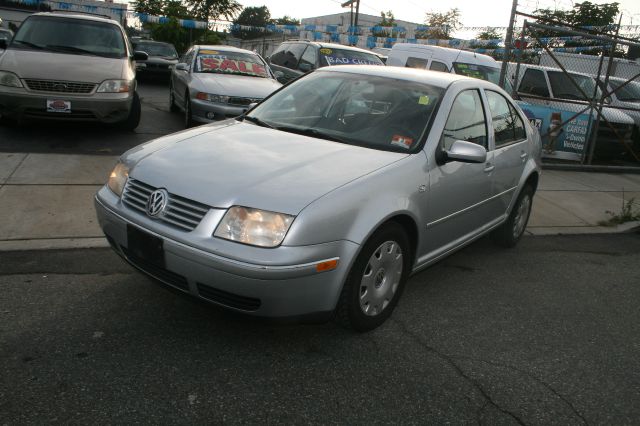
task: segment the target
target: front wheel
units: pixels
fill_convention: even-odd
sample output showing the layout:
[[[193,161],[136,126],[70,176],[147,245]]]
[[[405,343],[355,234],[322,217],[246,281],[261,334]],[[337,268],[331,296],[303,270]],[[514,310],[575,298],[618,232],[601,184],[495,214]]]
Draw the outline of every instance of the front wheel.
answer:
[[[531,185],[526,185],[521,192],[506,222],[493,232],[493,238],[496,243],[507,248],[515,246],[522,236],[526,227],[531,212],[534,190]]]
[[[343,326],[362,332],[371,330],[381,325],[390,316],[398,301],[410,271],[411,257],[408,238],[403,228],[395,222],[390,222],[377,231],[366,243],[357,258],[347,278],[341,294],[337,309],[337,319]]]
[[[179,110],[177,103],[176,105],[175,97],[173,91],[173,86],[174,85],[170,84],[169,91],[169,100],[170,112],[178,112]]]
[[[137,92],[134,92],[133,100],[129,114],[127,118],[120,124],[122,129],[132,131],[138,126],[141,118],[141,102]]]
[[[184,117],[185,128],[189,128],[193,126],[194,124],[192,115],[191,104],[188,92],[185,96]]]

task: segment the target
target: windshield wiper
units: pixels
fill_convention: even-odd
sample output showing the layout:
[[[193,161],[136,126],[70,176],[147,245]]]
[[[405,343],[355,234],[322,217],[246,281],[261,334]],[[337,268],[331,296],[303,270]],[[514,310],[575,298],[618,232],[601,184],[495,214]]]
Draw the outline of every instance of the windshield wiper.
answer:
[[[283,131],[291,133],[323,139],[342,143],[349,144],[348,140],[326,133],[322,132],[312,128],[301,128],[289,126],[279,126],[277,127],[273,127],[277,130]]]
[[[273,129],[275,127],[255,117],[251,116],[244,116],[242,121],[246,120],[250,122],[260,126],[269,128]]]
[[[57,45],[46,45],[45,48],[49,50],[60,52],[64,52],[81,54],[85,54],[95,56],[104,56],[95,52],[71,46]]]
[[[19,40],[13,40],[12,44],[15,43],[19,43],[24,45],[30,47],[41,50],[45,49],[44,48],[44,47],[30,42]]]

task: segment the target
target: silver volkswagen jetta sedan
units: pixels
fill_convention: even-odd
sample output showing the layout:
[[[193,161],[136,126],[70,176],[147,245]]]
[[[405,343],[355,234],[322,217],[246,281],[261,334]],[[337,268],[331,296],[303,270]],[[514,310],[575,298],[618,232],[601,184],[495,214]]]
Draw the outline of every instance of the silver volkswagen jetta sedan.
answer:
[[[95,200],[99,221],[114,250],[134,266],[166,284],[224,307],[259,316],[334,316],[344,324],[362,332],[377,327],[391,314],[409,275],[424,268],[490,231],[501,245],[513,246],[524,232],[540,173],[540,139],[516,104],[496,84],[451,74],[369,66],[343,66],[320,69],[282,88],[242,117],[177,133],[146,143],[124,154]]]

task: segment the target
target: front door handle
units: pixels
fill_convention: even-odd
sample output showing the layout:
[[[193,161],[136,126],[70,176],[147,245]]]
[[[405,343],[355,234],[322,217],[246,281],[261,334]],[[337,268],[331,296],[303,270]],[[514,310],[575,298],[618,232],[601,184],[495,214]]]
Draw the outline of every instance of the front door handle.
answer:
[[[487,163],[485,168],[484,171],[484,172],[488,173],[493,171],[495,168],[495,166],[490,163]]]

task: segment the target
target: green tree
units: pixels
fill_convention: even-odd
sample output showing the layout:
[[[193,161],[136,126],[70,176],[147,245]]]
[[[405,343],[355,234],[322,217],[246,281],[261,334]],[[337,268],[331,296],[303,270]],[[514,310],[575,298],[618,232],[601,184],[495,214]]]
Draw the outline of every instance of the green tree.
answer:
[[[459,8],[453,8],[446,12],[431,12],[426,14],[425,24],[432,28],[426,31],[422,31],[416,32],[416,38],[441,39],[452,39],[451,34],[463,25],[460,19],[461,14]]]
[[[386,12],[385,14],[384,10],[381,14],[381,21],[376,26],[383,27],[397,27],[397,23],[395,22],[395,18],[391,10]],[[373,31],[372,34],[375,37],[391,37],[392,35],[390,30],[381,30],[379,31]]]
[[[284,15],[283,17],[272,20],[273,23],[277,25],[300,25],[300,20],[299,20],[295,18],[287,16],[289,15]]]
[[[249,29],[245,30],[241,29],[232,29],[231,34],[235,37],[243,39],[251,39],[260,37],[271,34],[262,29],[267,25],[271,23],[271,17],[270,12],[266,6],[262,6],[260,7],[248,7],[243,10],[237,18],[233,21],[234,25],[248,26],[260,28],[261,29]]]
[[[476,40],[491,41],[489,42],[472,42],[470,46],[472,49],[481,48],[490,49],[494,49],[498,47],[498,43],[494,40],[501,40],[502,36],[496,29],[492,28],[487,28],[486,30],[481,32],[476,35]]]
[[[230,20],[234,19],[242,10],[242,5],[235,0],[186,0],[193,15],[198,19],[206,21],[213,20],[223,17]]]

